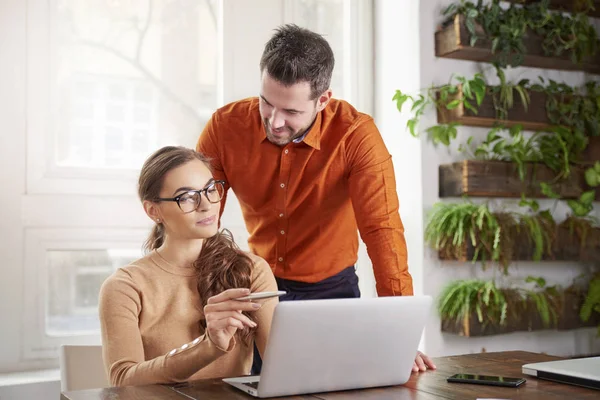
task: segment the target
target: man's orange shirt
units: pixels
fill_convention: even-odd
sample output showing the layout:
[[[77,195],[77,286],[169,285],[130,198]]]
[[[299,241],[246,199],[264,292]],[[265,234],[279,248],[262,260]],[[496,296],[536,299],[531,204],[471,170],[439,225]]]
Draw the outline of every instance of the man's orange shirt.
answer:
[[[332,99],[323,111],[317,114],[316,120],[303,141],[280,147],[267,140],[260,115],[258,98],[249,98],[225,106],[215,112],[200,137],[197,150],[212,159],[214,177],[226,181],[226,189],[231,187],[240,203],[248,232],[250,249],[269,263],[276,277],[305,282],[317,282],[327,278],[356,263],[358,250],[358,228],[372,262],[378,294],[382,296],[413,294],[412,279],[407,267],[407,252],[403,226],[399,214],[395,179],[391,157],[371,117],[358,111],[344,101]],[[226,196],[221,203],[225,207]]]

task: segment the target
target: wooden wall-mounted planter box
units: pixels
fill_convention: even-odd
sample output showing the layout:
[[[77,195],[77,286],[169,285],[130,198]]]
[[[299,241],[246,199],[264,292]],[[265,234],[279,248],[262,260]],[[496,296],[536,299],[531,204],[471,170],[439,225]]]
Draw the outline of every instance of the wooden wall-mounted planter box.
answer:
[[[544,326],[538,311],[533,301],[528,301],[526,307],[526,311],[518,313],[510,313],[510,309],[505,326],[495,323],[482,324],[479,321],[475,312],[463,321],[458,321],[442,319],[441,330],[446,333],[456,334],[462,336],[470,337],[489,336],[521,331],[537,331],[549,329],[562,330],[569,330],[587,327],[596,327],[600,322],[600,318],[598,313],[594,313],[592,317],[586,322],[581,321],[579,317],[579,311],[583,302],[583,297],[572,293],[565,293],[561,307],[558,313],[558,324],[554,327],[548,327]]]
[[[461,197],[465,195],[472,197],[489,197],[520,198],[522,193],[528,198],[544,198],[539,182],[550,182],[555,179],[556,173],[543,164],[526,164],[526,177],[524,181],[520,179],[517,169],[517,164],[499,161],[488,161],[466,160],[461,162],[439,166],[439,197]],[[584,169],[573,166],[570,177],[552,186],[554,191],[563,198],[568,199],[578,198],[584,190],[592,190],[585,182]],[[596,189],[596,199],[600,201],[600,185]]]
[[[547,97],[544,93],[529,91],[530,102],[526,111],[524,108],[520,96],[515,94],[513,107],[508,111],[504,119],[500,120],[497,117],[492,94],[487,93],[478,109],[477,114],[466,108],[460,102],[459,106],[451,110],[441,107],[437,109],[437,119],[439,124],[446,124],[452,122],[457,122],[463,125],[469,126],[486,127],[493,127],[500,123],[508,128],[518,124],[522,125],[524,130],[531,130],[535,131],[548,129],[551,125],[547,116],[546,107]],[[463,98],[460,85],[459,92],[453,96],[450,96],[449,102],[455,98]]]
[[[550,0],[550,8],[563,11],[574,12],[578,12],[583,10],[578,8],[578,4],[583,4],[575,0]],[[593,4],[595,9],[586,14],[591,17],[600,18],[600,0],[594,0]],[[505,0],[510,2],[519,4],[539,2],[541,0]]]
[[[477,114],[468,109],[461,103],[455,108],[450,110],[443,107],[437,108],[437,120],[439,124],[447,124],[452,122],[456,122],[466,126],[486,127],[491,128],[499,124],[509,127],[516,125],[522,125],[523,129],[535,131],[544,131],[549,129],[552,125],[547,115],[546,106],[547,94],[533,91],[529,91],[530,101],[527,109],[524,108],[520,96],[515,94],[513,107],[508,111],[504,119],[497,119],[493,98],[491,94],[487,93],[478,109]],[[582,161],[586,163],[592,163],[596,161],[600,161],[600,136],[589,137],[589,143],[586,149],[582,155]],[[461,86],[459,84],[457,93],[448,97],[448,101],[462,98]]]
[[[497,55],[491,52],[492,45],[490,40],[484,39],[478,40],[474,47],[470,46],[470,35],[464,23],[464,16],[456,15],[451,23],[435,34],[435,49],[437,57],[483,62],[491,62],[495,60]],[[586,59],[580,64],[573,63],[569,57],[549,57],[545,55],[542,46],[542,38],[530,33],[524,42],[526,50],[522,66],[557,70],[584,71],[595,74],[600,74],[600,54],[596,54],[592,59]],[[483,35],[482,27],[477,27],[481,31]]]
[[[556,232],[556,241],[551,245],[552,254],[543,254],[541,261],[567,261],[596,263],[600,262],[600,244],[589,245],[590,240],[586,240],[586,246],[582,246],[578,236],[565,227],[559,226]],[[524,229],[517,231],[516,228],[514,233],[510,233],[514,239],[515,246],[514,253],[512,257],[512,261],[534,261],[535,246],[528,234]],[[475,253],[475,249],[468,239],[457,256],[446,254],[441,251],[437,252],[440,260],[449,261],[469,262],[473,260]],[[594,236],[600,235],[600,228],[595,228]],[[589,233],[588,236],[593,234]]]

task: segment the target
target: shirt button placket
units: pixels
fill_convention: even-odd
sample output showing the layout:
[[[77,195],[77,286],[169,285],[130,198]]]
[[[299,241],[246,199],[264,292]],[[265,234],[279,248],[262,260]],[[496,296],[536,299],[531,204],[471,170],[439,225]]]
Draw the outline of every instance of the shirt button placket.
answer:
[[[288,187],[289,183],[289,178],[291,167],[291,155],[290,144],[281,151],[279,178],[279,185],[276,196],[277,202],[276,212],[278,216],[278,220],[277,251],[277,267],[283,270],[286,252],[286,238],[288,229],[286,216]]]

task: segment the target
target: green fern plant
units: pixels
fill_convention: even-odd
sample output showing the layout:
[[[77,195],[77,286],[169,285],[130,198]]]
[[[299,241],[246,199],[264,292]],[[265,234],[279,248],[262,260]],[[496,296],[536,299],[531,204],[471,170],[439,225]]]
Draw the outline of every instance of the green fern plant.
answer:
[[[464,258],[468,243],[473,247],[473,256],[472,261],[497,262],[504,267],[505,272],[513,259],[517,238],[526,236],[529,240],[534,249],[534,260],[539,261],[546,254],[551,254],[552,244],[555,237],[555,223],[549,213],[543,212],[529,215],[525,214],[502,212],[492,212],[486,204],[478,205],[469,202],[459,203],[443,203],[436,203],[430,213],[425,231],[425,241],[433,248],[439,251],[443,258],[459,259]]]
[[[494,323],[502,325],[506,324],[508,304],[502,291],[496,287],[494,281],[466,280],[451,282],[451,283],[445,287],[439,297],[438,304],[438,313],[442,318],[464,323],[474,312],[477,316],[479,323],[483,324]]]
[[[526,283],[535,283],[535,286],[533,290],[524,289],[525,299],[529,299],[534,302],[536,309],[542,320],[544,327],[548,328],[557,326],[558,322],[558,315],[560,308],[561,300],[560,295],[556,286],[547,287],[545,279],[541,277],[536,277],[530,276],[526,278]]]
[[[475,249],[473,262],[480,258],[484,260],[499,261],[501,253],[500,240],[501,227],[495,215],[488,209],[487,205],[476,205],[469,202],[460,204],[442,203],[435,204],[429,216],[429,220],[425,230],[425,240],[434,248],[448,256],[461,259],[468,240]]]

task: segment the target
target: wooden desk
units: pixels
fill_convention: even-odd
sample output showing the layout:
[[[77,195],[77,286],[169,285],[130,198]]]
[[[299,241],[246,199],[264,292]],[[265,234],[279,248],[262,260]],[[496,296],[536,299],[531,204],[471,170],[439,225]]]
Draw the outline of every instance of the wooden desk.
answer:
[[[513,399],[598,399],[600,395],[599,391],[539,380],[533,377],[525,376],[521,373],[521,366],[527,363],[557,360],[558,357],[526,352],[515,351],[511,352],[485,353],[436,358],[437,370],[414,374],[405,385],[400,386],[287,397],[283,398],[289,400],[305,399],[338,400],[351,400],[358,399],[371,400],[394,399],[465,399],[488,398]],[[187,398],[175,392],[170,387],[161,385],[99,389],[70,392],[61,395],[61,400],[114,400],[171,399],[183,400]],[[223,399],[246,400],[254,398],[218,380],[194,381],[186,391],[198,398],[207,399]],[[445,378],[460,372],[515,377],[525,377],[528,381],[519,388],[506,388],[480,385],[447,383]]]

